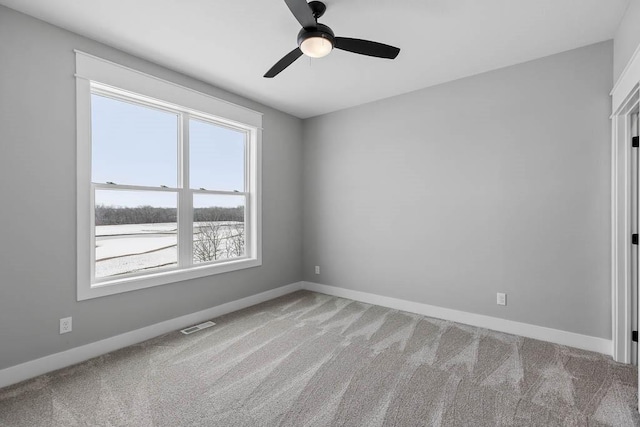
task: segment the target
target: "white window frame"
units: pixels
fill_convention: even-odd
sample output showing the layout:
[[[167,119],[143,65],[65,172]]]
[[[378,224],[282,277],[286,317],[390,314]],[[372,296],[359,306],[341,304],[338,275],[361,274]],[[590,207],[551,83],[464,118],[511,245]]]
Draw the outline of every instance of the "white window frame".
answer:
[[[262,265],[261,224],[261,144],[262,114],[231,103],[76,50],[77,153],[77,297],[78,301],[249,268]],[[188,165],[189,156],[188,145],[181,136],[177,140],[179,176],[177,187],[167,189],[136,186],[100,184],[92,183],[91,162],[91,93],[178,113],[180,134],[188,139],[189,120],[194,119],[246,132],[245,153],[245,188],[243,193],[211,190],[197,190],[189,188]],[[178,266],[170,269],[122,275],[117,277],[95,278],[95,204],[94,196],[96,189],[123,190],[147,189],[157,191],[169,191],[178,194],[178,212],[183,216],[178,222]],[[191,259],[193,216],[192,198],[194,194],[245,195],[245,256],[228,260],[221,260],[194,265]]]

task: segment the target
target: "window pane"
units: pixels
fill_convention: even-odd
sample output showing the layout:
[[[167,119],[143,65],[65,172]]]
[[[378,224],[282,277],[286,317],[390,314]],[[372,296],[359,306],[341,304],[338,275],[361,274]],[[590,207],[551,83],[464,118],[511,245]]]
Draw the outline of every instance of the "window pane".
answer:
[[[244,191],[245,160],[245,145],[246,133],[244,132],[196,120],[190,120],[189,127],[190,162],[190,188],[199,189],[233,191]]]
[[[157,187],[164,185],[170,187],[177,187],[178,115],[98,95],[92,94],[91,98],[92,118],[92,181],[98,183],[113,182],[117,184],[138,185]]]
[[[132,191],[116,190],[96,190],[95,199],[95,238],[96,242],[95,253],[95,278],[102,278],[135,272],[150,271],[177,265],[177,194],[172,192]]]
[[[219,260],[237,258],[245,255],[245,196],[206,195],[194,194],[194,222],[193,255],[194,263],[198,263]]]

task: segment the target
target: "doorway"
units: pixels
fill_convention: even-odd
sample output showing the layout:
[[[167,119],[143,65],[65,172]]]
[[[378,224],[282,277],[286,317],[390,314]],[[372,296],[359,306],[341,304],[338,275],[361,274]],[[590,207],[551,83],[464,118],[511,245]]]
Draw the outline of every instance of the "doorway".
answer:
[[[612,324],[613,345],[612,354],[615,361],[637,364],[638,354],[637,343],[632,340],[632,332],[638,330],[638,282],[640,278],[639,247],[633,243],[633,234],[639,232],[638,216],[640,212],[639,205],[640,201],[639,192],[640,161],[638,155],[640,148],[633,148],[633,137],[638,135],[638,116],[640,100],[640,89],[637,81],[623,97],[614,95],[614,113],[612,117],[612,265]]]
[[[640,150],[638,138],[638,105],[634,102],[635,105],[629,115],[628,122],[630,126],[629,131],[631,149],[630,158],[630,197],[631,201],[630,212],[630,224],[632,236],[631,255],[631,272],[630,276],[631,306],[631,320],[632,336],[636,337],[630,342],[631,358],[631,364],[638,366],[638,341],[637,343],[639,294],[638,294],[640,254],[638,238],[639,228],[639,207],[640,193],[639,152]]]

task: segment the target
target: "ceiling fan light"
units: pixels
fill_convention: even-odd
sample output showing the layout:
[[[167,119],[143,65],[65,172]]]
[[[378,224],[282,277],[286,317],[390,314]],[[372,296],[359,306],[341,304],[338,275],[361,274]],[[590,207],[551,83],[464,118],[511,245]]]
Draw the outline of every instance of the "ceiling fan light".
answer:
[[[308,37],[300,43],[300,48],[304,54],[310,57],[315,58],[320,58],[325,56],[329,54],[333,48],[333,44],[327,38],[321,37]]]

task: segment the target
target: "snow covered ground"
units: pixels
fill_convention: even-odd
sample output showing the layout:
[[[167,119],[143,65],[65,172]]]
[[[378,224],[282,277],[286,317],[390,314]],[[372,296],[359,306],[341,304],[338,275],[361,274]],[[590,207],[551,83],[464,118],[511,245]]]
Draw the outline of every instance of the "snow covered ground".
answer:
[[[146,270],[154,270],[175,267],[177,263],[177,223],[158,223],[156,224],[135,224],[96,226],[95,271],[96,278],[102,278]],[[194,222],[194,239],[197,239],[197,232],[201,224]],[[238,224],[229,222],[224,225]]]

